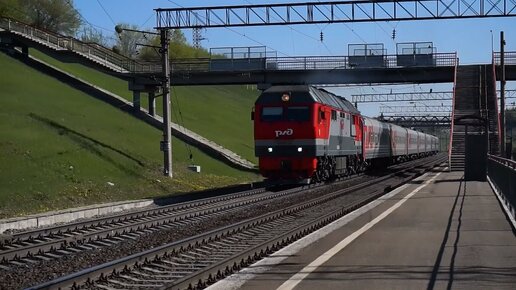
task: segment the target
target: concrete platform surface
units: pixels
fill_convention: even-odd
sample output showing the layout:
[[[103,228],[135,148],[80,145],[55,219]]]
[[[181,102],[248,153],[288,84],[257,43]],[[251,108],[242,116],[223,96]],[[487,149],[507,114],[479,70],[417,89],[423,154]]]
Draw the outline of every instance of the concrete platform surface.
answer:
[[[297,250],[283,250],[256,264],[213,285],[211,289],[339,289],[516,289],[516,236],[488,182],[463,182],[463,172],[431,172],[405,186],[375,206],[336,226],[336,230],[323,234],[313,233],[309,239],[305,238],[289,246]]]

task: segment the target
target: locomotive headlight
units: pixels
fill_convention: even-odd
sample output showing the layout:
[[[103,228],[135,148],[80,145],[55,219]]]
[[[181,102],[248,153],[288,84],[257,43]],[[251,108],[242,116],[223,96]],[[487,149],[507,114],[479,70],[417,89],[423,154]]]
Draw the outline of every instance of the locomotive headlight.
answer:
[[[302,147],[298,147],[297,150],[298,152],[302,152],[303,150],[303,148]]]
[[[273,152],[273,148],[272,147],[268,147],[268,152]]]

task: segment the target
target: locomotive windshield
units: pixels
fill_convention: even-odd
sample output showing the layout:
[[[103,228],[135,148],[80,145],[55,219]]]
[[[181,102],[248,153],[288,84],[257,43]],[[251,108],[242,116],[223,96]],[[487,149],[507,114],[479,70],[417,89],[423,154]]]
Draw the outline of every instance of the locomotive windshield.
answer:
[[[288,107],[287,110],[287,120],[292,121],[306,121],[310,120],[310,112],[309,107],[304,106],[302,107]]]
[[[286,107],[285,109],[282,107],[263,107],[261,114],[261,120],[266,122],[286,120],[287,121],[296,121],[300,122],[305,121],[310,121],[310,110],[308,106],[297,106],[295,107]]]
[[[274,121],[281,120],[283,117],[283,108],[281,107],[265,107],[262,109],[261,120],[264,121]]]

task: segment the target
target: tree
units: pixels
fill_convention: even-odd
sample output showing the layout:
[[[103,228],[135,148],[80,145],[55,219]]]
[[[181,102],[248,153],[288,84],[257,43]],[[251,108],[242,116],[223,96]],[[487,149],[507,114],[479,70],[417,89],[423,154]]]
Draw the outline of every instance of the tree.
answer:
[[[206,49],[202,48],[197,49],[188,44],[186,38],[181,30],[176,29],[170,32],[170,36],[169,55],[170,59],[193,58],[208,57],[209,53]],[[160,56],[159,55],[154,48],[145,47],[141,49],[139,57],[140,59],[148,61],[154,61],[159,60]],[[148,44],[150,45],[160,47],[160,37],[156,36],[150,40]]]
[[[115,50],[118,50],[119,53],[126,56],[131,58],[135,58],[139,53],[139,49],[137,46],[138,43],[142,44],[146,44],[150,41],[146,39],[150,37],[140,32],[127,31],[125,30],[118,35],[118,37]],[[138,30],[138,26],[134,25],[122,23],[116,26],[122,29]]]
[[[27,21],[25,13],[19,2],[19,0],[0,0],[0,16],[9,18],[21,21]]]
[[[159,51],[156,47],[160,47],[160,36],[155,36],[148,40],[145,44],[155,47],[145,47],[145,46],[140,49],[140,54],[139,52],[138,58],[145,61],[159,61],[161,56],[160,57]]]
[[[73,0],[19,0],[19,2],[23,8],[30,24],[36,27],[68,35],[75,35],[80,26],[82,21],[78,12],[73,6]]]
[[[170,51],[170,58],[172,59],[187,58],[191,58],[208,57],[210,53],[203,48],[198,48],[200,49],[195,48],[188,44],[186,38],[181,30],[176,29],[171,32]]]
[[[79,34],[80,40],[84,42],[91,43],[96,43],[103,46],[107,47],[109,45],[109,41],[107,37],[101,31],[88,26],[84,26]]]

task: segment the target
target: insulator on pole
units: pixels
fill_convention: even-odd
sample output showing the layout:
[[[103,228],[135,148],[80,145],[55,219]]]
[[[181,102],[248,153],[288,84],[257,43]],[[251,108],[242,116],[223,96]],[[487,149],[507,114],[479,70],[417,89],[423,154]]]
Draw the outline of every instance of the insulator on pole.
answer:
[[[392,34],[392,39],[394,40],[396,36],[396,31],[397,30],[393,29]]]
[[[320,40],[322,43],[324,39],[324,35],[322,31],[320,33]]]

